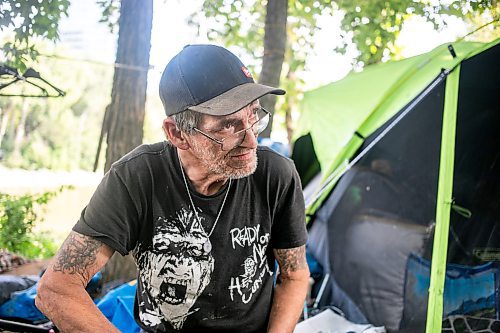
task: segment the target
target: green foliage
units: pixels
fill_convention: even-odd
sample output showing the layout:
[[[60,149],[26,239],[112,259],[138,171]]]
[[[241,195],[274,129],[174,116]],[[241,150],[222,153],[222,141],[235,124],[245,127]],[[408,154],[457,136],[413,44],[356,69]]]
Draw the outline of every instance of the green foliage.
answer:
[[[49,232],[45,231],[35,233],[31,234],[31,238],[30,243],[27,247],[23,248],[23,252],[21,254],[27,258],[40,259],[49,258],[53,257],[56,253],[59,247],[54,239]]]
[[[326,0],[301,0],[299,1],[289,1],[287,29],[288,46],[293,51],[284,59],[292,71],[300,70],[304,66],[307,55],[313,51],[312,38],[318,29],[317,20],[320,15],[330,15],[339,10],[344,13],[341,25],[343,32],[341,45],[335,51],[344,53],[349,45],[355,44],[360,53],[356,60],[360,66],[380,62],[383,57],[392,58],[399,52],[394,43],[400,32],[406,19],[413,15],[418,15],[433,23],[436,29],[445,28],[447,16],[466,18],[489,10],[495,18],[498,10],[498,0],[459,0],[451,1],[403,0],[397,1],[375,0],[363,0],[359,1],[343,0],[332,1]],[[263,53],[264,24],[266,0],[205,0],[201,11],[192,15],[191,24],[198,24],[200,15],[205,15],[208,20],[208,39],[230,46],[237,45],[256,58]]]
[[[245,53],[252,55],[252,59],[261,59],[263,52],[264,29],[267,0],[204,0],[202,10],[192,15],[190,19],[191,24],[198,25],[200,21],[199,15],[204,15],[208,20],[208,26],[207,37],[211,40],[221,43],[228,47],[233,46],[242,47]],[[332,1],[289,1],[287,31],[289,47],[293,52],[286,55],[285,61],[294,72],[304,67],[306,55],[313,49],[312,38],[316,29],[318,15],[332,13]]]
[[[29,194],[18,196],[0,193],[0,247],[22,255],[28,258],[47,258],[53,256],[56,251],[56,246],[54,242],[47,233],[43,233],[33,234],[33,229],[41,220],[38,215],[37,210],[44,207],[49,201],[62,191],[72,187],[63,186],[57,190],[34,195]]]
[[[43,39],[55,42],[58,38],[58,27],[60,19],[64,16],[67,16],[67,11],[69,4],[69,0],[4,0],[0,2],[0,30],[12,29],[14,36],[13,41],[8,41],[2,46],[2,50],[5,55],[8,64],[22,71],[26,69],[26,62],[33,60],[39,55],[34,43],[38,39]]]
[[[192,15],[189,21],[192,25],[199,25],[201,21],[200,15],[204,15],[207,19],[207,37],[211,40],[229,47],[238,47],[242,49],[242,54],[248,54],[252,56],[250,61],[244,61],[252,72],[257,74],[256,68],[259,67],[264,51],[263,43],[267,0],[205,0],[200,11]],[[289,1],[288,8],[287,33],[287,48],[285,52],[284,67],[281,76],[293,77],[293,82],[284,82],[287,90],[286,101],[275,110],[280,115],[274,119],[290,117],[287,113],[297,104],[298,95],[304,82],[296,73],[302,71],[305,67],[307,55],[311,54],[314,50],[313,39],[314,34],[317,29],[317,19],[319,15],[330,15],[333,11],[332,2],[327,0],[319,1],[302,0],[300,1]],[[282,126],[273,122],[274,126]]]
[[[108,27],[111,32],[115,31],[118,25],[120,5],[120,0],[96,0],[97,4],[101,7],[102,11],[102,16],[99,22],[107,24]]]
[[[75,169],[92,170],[104,112],[110,94],[113,71],[113,67],[65,60],[66,57],[44,57],[40,56],[36,68],[45,79],[66,92],[66,96],[62,98],[24,98],[18,97],[0,98],[0,129],[4,129],[0,134],[0,147],[4,156],[1,162],[6,166],[26,169],[77,170]],[[7,93],[32,92],[29,85],[19,82],[1,91]],[[45,48],[43,43],[38,43],[37,48],[41,50]],[[62,50],[55,49],[55,53],[64,54]]]
[[[342,45],[335,50],[339,52],[344,52],[350,43],[354,43],[361,53],[356,60],[359,66],[380,62],[384,58],[388,59],[397,56],[398,52],[395,42],[401,30],[406,19],[413,15],[421,16],[433,24],[437,31],[447,26],[446,17],[451,16],[466,18],[476,13],[481,13],[487,10],[496,11],[497,3],[493,0],[474,0],[440,1],[411,0],[391,1],[379,0],[361,1],[337,0],[337,4],[339,9],[345,13],[341,23],[344,32]]]
[[[332,36],[332,39],[340,39],[340,45],[332,50],[343,54],[354,45],[359,52],[352,62],[353,68],[358,68],[384,60],[397,58],[400,51],[395,42],[406,20],[415,15],[423,17],[438,30],[445,27],[450,16],[469,18],[481,13],[489,11],[492,17],[498,17],[498,0],[402,0],[398,1],[376,0],[362,0],[358,1],[344,0],[289,0],[288,5],[287,36],[287,47],[282,75],[292,82],[281,80],[288,91],[284,103],[277,107],[278,114],[285,112],[285,119],[291,119],[290,114],[297,104],[302,90],[303,82],[298,74],[305,68],[307,58],[314,53],[313,37],[318,30],[318,19],[342,12],[341,28],[343,32],[341,36]],[[229,47],[238,47],[242,50],[241,54],[251,55],[253,59],[260,59],[263,55],[264,29],[267,0],[205,0],[200,11],[191,16],[190,23],[200,28],[201,16],[206,16],[207,37],[211,40]],[[253,69],[259,65],[254,63],[248,66]],[[290,135],[290,124],[286,123],[288,129]]]

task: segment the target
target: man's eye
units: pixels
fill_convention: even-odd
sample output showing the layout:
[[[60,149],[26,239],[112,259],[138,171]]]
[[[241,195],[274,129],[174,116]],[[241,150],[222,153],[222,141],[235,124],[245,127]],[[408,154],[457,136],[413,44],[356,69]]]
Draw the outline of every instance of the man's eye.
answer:
[[[221,128],[220,132],[226,133],[230,132],[233,132],[235,128],[234,124],[232,123],[228,123],[226,124]]]
[[[258,118],[258,113],[259,109],[254,109],[250,117],[249,116],[249,121],[253,122],[257,120],[258,120],[259,116]]]

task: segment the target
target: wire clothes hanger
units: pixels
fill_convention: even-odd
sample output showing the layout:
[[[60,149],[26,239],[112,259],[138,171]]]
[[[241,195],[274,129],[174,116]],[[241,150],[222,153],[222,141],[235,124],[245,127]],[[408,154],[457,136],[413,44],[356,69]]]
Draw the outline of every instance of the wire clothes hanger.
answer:
[[[25,97],[40,97],[44,98],[51,97],[60,97],[65,96],[65,92],[51,84],[51,83],[41,77],[40,73],[29,67],[22,75],[14,68],[4,65],[0,65],[0,78],[10,78],[10,81],[4,83],[0,83],[0,96],[7,96],[12,97],[16,96]],[[1,92],[1,90],[19,81],[25,82],[39,89],[40,93],[38,94],[5,94]],[[36,79],[42,81],[46,85],[53,89],[56,93],[49,94],[49,92],[42,86],[29,79]]]

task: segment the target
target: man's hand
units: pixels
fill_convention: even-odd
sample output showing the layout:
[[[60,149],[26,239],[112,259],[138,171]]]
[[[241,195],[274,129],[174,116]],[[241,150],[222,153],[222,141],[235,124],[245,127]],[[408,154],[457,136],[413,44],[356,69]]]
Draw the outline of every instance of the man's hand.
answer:
[[[268,332],[293,332],[293,331],[302,311],[307,292],[309,277],[310,275],[306,259],[305,250],[305,246],[289,249],[274,249],[274,253],[279,265],[279,273],[277,280],[268,329]]]
[[[85,236],[75,232],[71,232],[40,280],[35,301],[36,305],[57,327],[62,332],[119,332],[102,314],[95,305],[85,289],[86,285],[110,258],[114,251],[109,247],[91,237]]]

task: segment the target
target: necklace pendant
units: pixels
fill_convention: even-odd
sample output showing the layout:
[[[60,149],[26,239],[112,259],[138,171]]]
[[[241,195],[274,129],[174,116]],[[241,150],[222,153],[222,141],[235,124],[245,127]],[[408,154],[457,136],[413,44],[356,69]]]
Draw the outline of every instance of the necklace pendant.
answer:
[[[212,249],[212,245],[209,239],[207,238],[206,242],[203,244],[203,248],[204,252],[208,254],[209,253],[210,253]]]

